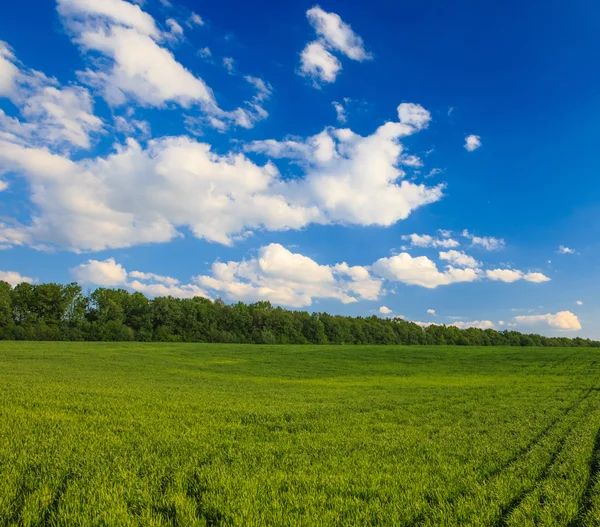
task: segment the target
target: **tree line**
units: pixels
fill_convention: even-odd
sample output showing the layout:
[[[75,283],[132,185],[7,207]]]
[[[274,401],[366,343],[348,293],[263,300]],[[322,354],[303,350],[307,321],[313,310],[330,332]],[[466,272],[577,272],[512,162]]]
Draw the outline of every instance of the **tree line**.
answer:
[[[454,326],[432,325],[425,328],[399,318],[353,317],[289,310],[273,306],[268,302],[226,304],[220,299],[213,301],[200,297],[185,299],[170,297],[160,297],[149,299],[141,293],[121,289],[99,288],[85,294],[77,282],[65,285],[56,283],[38,284],[21,283],[13,287],[6,282],[0,281],[0,340],[125,341],[198,342],[227,343],[283,344],[369,344],[438,345],[557,346],[600,347],[600,342],[580,338],[550,337],[507,330],[499,332],[493,329],[460,329]]]

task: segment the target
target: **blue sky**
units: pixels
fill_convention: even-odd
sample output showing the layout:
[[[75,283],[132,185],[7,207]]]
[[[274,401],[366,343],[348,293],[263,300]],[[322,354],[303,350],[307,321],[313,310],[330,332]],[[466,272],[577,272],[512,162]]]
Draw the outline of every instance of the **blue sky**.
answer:
[[[6,280],[79,281],[86,286],[125,287],[152,295],[221,297],[229,301],[266,299],[286,307],[353,315],[401,316],[417,321],[599,338],[598,275],[600,205],[597,156],[600,121],[597,30],[600,8],[593,2],[370,2],[249,2],[225,1],[209,4],[180,0],[27,0],[3,5],[0,26],[0,277]]]

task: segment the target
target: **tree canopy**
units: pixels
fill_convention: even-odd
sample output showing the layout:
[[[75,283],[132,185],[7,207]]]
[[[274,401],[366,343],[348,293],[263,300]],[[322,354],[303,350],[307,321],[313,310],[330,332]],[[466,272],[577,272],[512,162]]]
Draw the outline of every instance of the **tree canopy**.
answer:
[[[462,329],[453,326],[435,325],[425,327],[397,318],[353,317],[289,310],[273,306],[268,302],[226,304],[220,298],[214,301],[200,297],[185,299],[170,297],[147,298],[141,293],[118,289],[98,288],[86,295],[77,283],[64,285],[53,283],[35,285],[23,282],[12,288],[7,282],[0,282],[0,340],[138,341],[241,343],[272,344],[355,344],[549,346],[600,347],[600,342],[580,338],[548,337],[535,334],[523,334],[516,331],[472,328]]]

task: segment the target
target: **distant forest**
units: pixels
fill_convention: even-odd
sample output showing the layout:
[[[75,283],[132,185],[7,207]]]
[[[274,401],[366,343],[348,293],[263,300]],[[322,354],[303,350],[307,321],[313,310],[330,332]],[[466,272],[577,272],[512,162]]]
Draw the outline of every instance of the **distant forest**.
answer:
[[[143,341],[277,344],[356,344],[540,346],[600,347],[600,342],[580,338],[548,337],[508,330],[499,332],[493,329],[460,329],[454,326],[432,325],[425,328],[399,318],[353,317],[289,310],[273,306],[268,302],[226,304],[220,299],[213,301],[200,297],[185,299],[170,297],[147,298],[141,293],[118,289],[99,288],[86,295],[77,283],[65,285],[52,283],[35,285],[23,282],[13,288],[8,283],[0,281],[0,340]]]

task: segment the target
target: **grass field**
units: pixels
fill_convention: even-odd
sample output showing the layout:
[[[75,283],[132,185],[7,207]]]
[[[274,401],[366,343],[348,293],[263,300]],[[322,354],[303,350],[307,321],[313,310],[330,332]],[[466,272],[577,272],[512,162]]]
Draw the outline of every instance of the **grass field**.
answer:
[[[600,352],[587,349],[327,347],[0,342],[0,525],[113,526],[205,525],[270,526],[380,525],[600,526]]]

